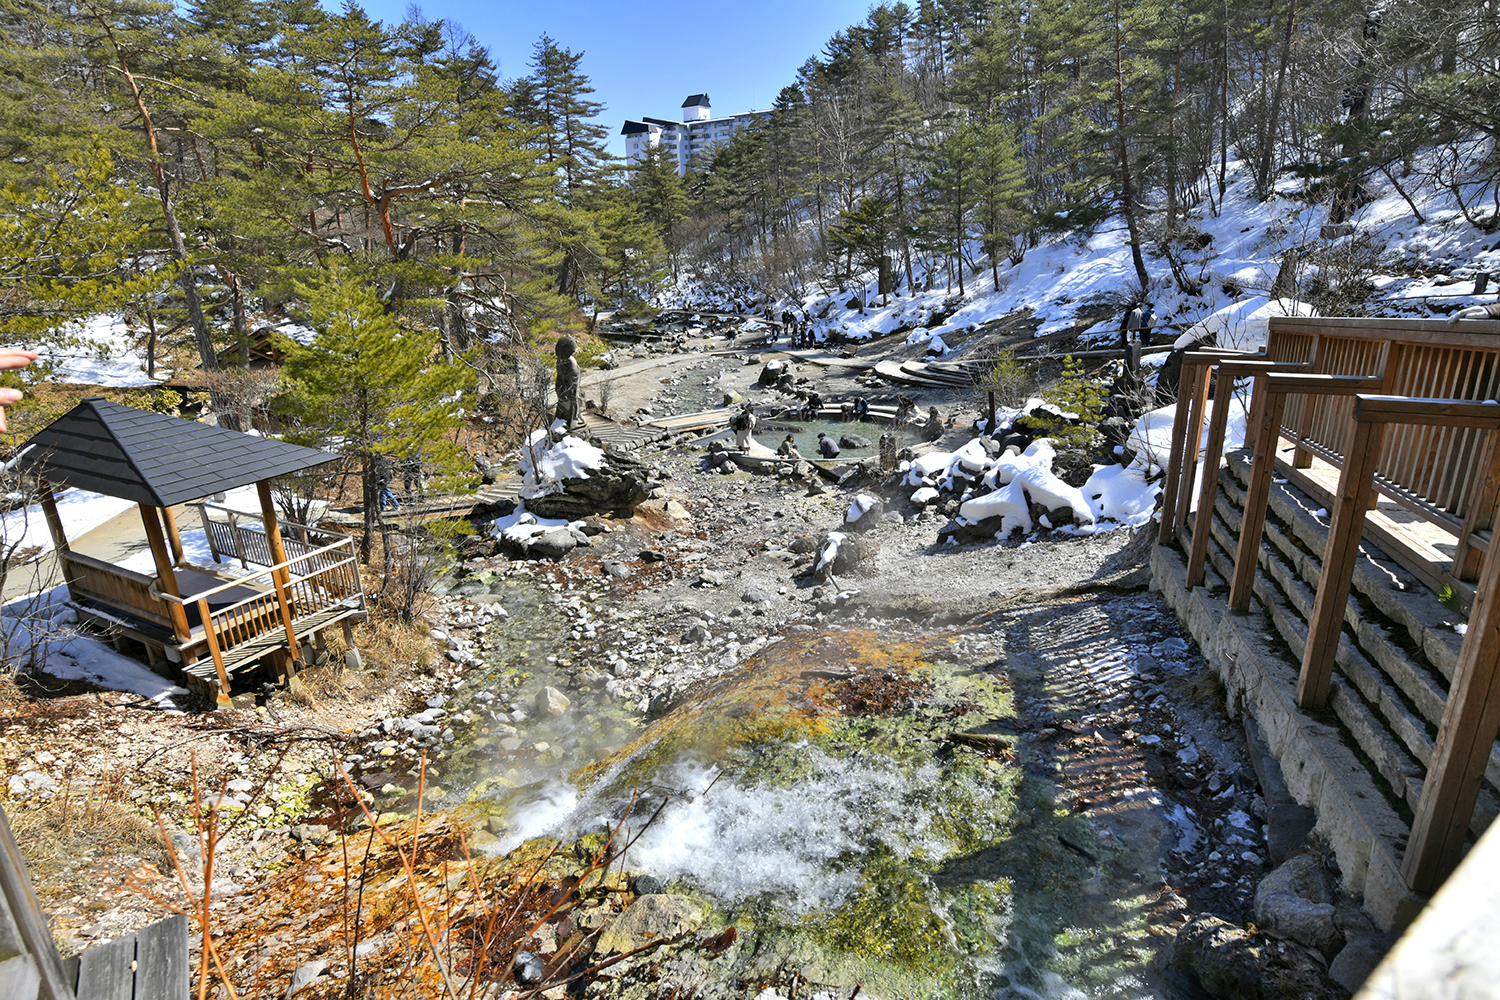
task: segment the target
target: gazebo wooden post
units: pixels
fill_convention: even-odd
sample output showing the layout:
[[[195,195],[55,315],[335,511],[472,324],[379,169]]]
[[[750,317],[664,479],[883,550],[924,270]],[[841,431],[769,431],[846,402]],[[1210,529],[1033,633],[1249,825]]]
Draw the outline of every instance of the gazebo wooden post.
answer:
[[[169,544],[174,560],[174,565],[180,566],[184,561],[184,553],[181,538],[175,518],[170,506],[160,508],[166,532],[166,538]]]
[[[52,484],[44,478],[39,480],[39,496],[45,519],[56,550],[60,552],[69,550],[69,546],[57,507]]]
[[[267,539],[273,560],[279,565],[288,562],[271,493],[269,481],[262,480],[256,483]],[[272,572],[272,580],[277,593],[280,611],[287,637],[289,662],[289,673],[294,672],[299,658],[299,644],[293,625],[288,588],[290,574],[288,569],[284,567]]]
[[[161,521],[156,507],[140,501],[139,506],[148,541],[152,551],[161,590],[170,597],[181,598],[163,534]],[[191,633],[184,606],[176,601],[166,601],[175,636],[180,644],[185,644],[190,638]],[[211,627],[211,623],[205,622],[205,628]]]
[[[70,550],[63,525],[57,507],[52,485],[46,478],[40,478],[38,488],[39,496],[45,519],[58,556],[58,563],[65,583],[72,587],[68,571],[68,564],[62,555]]]

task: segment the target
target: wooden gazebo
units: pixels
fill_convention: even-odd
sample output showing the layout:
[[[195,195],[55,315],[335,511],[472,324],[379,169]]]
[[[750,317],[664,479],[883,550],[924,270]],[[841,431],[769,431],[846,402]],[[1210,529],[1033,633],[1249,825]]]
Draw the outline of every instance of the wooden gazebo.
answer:
[[[270,479],[333,461],[336,456],[317,450],[128,407],[91,396],[30,439],[20,450],[13,468],[39,480],[42,504],[69,594],[82,619],[143,644],[154,664],[165,660],[181,666],[192,686],[213,693],[221,705],[227,703],[232,674],[268,657],[282,674],[292,675],[307,651],[323,646],[323,631],[338,623],[349,637],[351,625],[367,613],[351,538],[288,523],[290,538],[284,539],[272,499]],[[57,512],[53,484],[66,485],[138,503],[156,572],[151,576],[72,550]],[[223,552],[236,556],[244,568],[241,576],[187,562],[172,507],[252,483],[258,487],[260,524],[246,524],[234,517],[216,521],[211,505],[199,505],[215,562]]]

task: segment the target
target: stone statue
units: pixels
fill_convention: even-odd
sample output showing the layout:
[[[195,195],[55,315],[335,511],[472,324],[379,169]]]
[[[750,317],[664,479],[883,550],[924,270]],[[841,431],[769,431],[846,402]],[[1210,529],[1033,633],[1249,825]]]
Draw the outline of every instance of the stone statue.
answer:
[[[564,421],[567,428],[571,429],[581,420],[580,389],[580,367],[574,357],[577,346],[576,339],[569,334],[559,338],[555,346],[556,364],[556,379],[555,384],[557,400],[555,414],[556,418]]]

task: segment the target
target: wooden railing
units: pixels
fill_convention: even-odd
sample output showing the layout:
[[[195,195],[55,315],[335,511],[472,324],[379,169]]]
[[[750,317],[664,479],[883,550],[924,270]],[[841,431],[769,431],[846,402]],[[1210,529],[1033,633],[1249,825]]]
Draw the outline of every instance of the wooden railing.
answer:
[[[324,613],[340,609],[363,610],[364,600],[353,539],[342,538],[328,545],[316,548],[248,576],[182,598],[162,594],[163,600],[198,609],[205,640],[219,677],[222,693],[230,690],[226,662],[237,649],[275,631],[283,631],[288,649],[298,650],[298,625]],[[235,587],[262,587],[256,595],[215,611],[211,608],[209,598]]]
[[[1196,519],[1188,518],[1211,370],[1218,366],[1222,373],[1204,463],[1203,496],[1211,497],[1222,442],[1220,406],[1227,408],[1232,378],[1255,375],[1247,437],[1256,444],[1257,465],[1250,488],[1263,507],[1263,491],[1274,469],[1315,497],[1330,499],[1329,476],[1310,473],[1316,459],[1336,471],[1342,468],[1351,443],[1354,392],[1483,401],[1500,393],[1500,324],[1473,324],[1457,330],[1443,322],[1288,318],[1272,320],[1266,352],[1249,356],[1218,352],[1191,352],[1186,356],[1179,393],[1180,428],[1175,424],[1160,537],[1165,542],[1192,519],[1188,581],[1201,583],[1212,504],[1199,502]],[[1375,537],[1396,560],[1436,590],[1451,583],[1467,601],[1489,543],[1499,482],[1492,464],[1482,460],[1482,432],[1466,426],[1416,425],[1398,427],[1384,439],[1375,465],[1374,490],[1451,536],[1455,554],[1447,566],[1435,566],[1430,555],[1418,554],[1385,526],[1371,524]],[[1258,523],[1242,533],[1237,563],[1253,568],[1261,537]],[[1293,372],[1333,377],[1332,381],[1299,382]],[[1243,611],[1246,580],[1231,599]],[[1285,441],[1291,448],[1290,462],[1277,455]]]
[[[1246,437],[1254,450],[1230,581],[1229,610],[1247,611],[1262,552],[1262,535],[1274,476],[1284,477],[1333,513],[1310,607],[1295,697],[1300,708],[1318,712],[1329,702],[1362,537],[1368,537],[1435,590],[1449,583],[1473,599],[1464,641],[1445,692],[1437,678],[1429,688],[1436,699],[1420,715],[1438,730],[1434,741],[1418,729],[1401,738],[1427,768],[1418,792],[1408,792],[1416,816],[1402,863],[1402,877],[1413,890],[1429,893],[1454,869],[1471,829],[1483,780],[1494,780],[1495,741],[1500,729],[1500,559],[1488,558],[1500,487],[1500,324],[1474,324],[1458,329],[1433,321],[1273,320],[1268,348],[1260,355],[1188,354],[1179,404],[1161,530],[1161,540],[1180,539],[1189,550],[1188,583],[1201,583],[1218,488],[1224,425],[1235,378],[1255,378]],[[1192,491],[1212,372],[1220,375],[1207,436],[1201,492]],[[1394,691],[1427,693],[1413,675],[1392,681]],[[1199,497],[1196,516],[1188,516],[1193,495]],[[1387,501],[1375,516],[1377,494]]]
[[[173,629],[173,623],[155,588],[153,577],[116,566],[102,560],[70,550],[61,550],[58,555],[65,581],[74,597],[90,600],[127,611],[136,616],[169,629]]]
[[[201,522],[210,545],[210,552],[215,562],[220,562],[226,556],[236,559],[247,569],[249,565],[270,566],[276,562],[271,549],[262,518],[210,503],[192,504],[199,510]],[[332,543],[343,536],[285,520],[278,522],[287,556],[300,556]]]
[[[1433,892],[1461,860],[1469,823],[1500,726],[1500,605],[1500,560],[1488,559],[1485,565],[1438,731],[1402,867],[1403,878],[1412,889],[1425,893]],[[1470,430],[1484,436],[1483,449],[1489,457],[1497,452],[1494,432],[1500,428],[1500,402],[1362,395],[1351,397],[1350,459],[1343,468],[1299,677],[1298,702],[1305,707],[1320,707],[1327,695],[1354,570],[1354,563],[1375,481],[1376,458],[1385,440],[1412,428],[1435,427]]]

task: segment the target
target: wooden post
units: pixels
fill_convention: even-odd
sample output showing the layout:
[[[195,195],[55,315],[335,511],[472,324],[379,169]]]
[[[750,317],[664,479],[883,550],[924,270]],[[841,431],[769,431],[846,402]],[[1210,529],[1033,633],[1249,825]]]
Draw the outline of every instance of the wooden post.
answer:
[[[1204,579],[1207,548],[1209,543],[1214,503],[1218,487],[1218,464],[1223,455],[1229,411],[1234,399],[1234,384],[1240,378],[1251,375],[1254,379],[1253,403],[1247,416],[1247,433],[1260,426],[1255,419],[1265,407],[1265,376],[1273,372],[1299,369],[1305,366],[1279,364],[1264,360],[1225,360],[1218,367],[1218,383],[1220,388],[1215,395],[1206,450],[1203,455],[1204,471],[1187,567],[1186,584],[1190,588],[1200,585]]]
[[[1448,697],[1402,865],[1402,877],[1413,891],[1431,894],[1458,865],[1490,751],[1500,731],[1500,558],[1485,559],[1476,598]]]
[[[62,574],[64,582],[69,588],[69,594],[72,598],[72,577],[69,571],[69,562],[62,556],[70,550],[64,527],[57,509],[55,495],[51,483],[44,478],[39,480],[38,489],[41,504],[49,532],[53,540],[59,568]]]
[[[1203,470],[1197,510],[1192,533],[1192,544],[1188,555],[1186,585],[1191,589],[1201,584],[1205,576],[1205,563],[1211,531],[1214,503],[1218,488],[1219,464],[1222,454],[1229,410],[1233,399],[1233,377],[1227,373],[1227,365],[1220,365],[1209,427],[1209,436],[1203,456]]]
[[[48,480],[42,478],[39,482],[39,496],[45,519],[56,550],[60,552],[69,551],[69,543],[57,508],[55,496],[52,485]]]
[[[1251,474],[1247,488],[1228,604],[1230,612],[1245,613],[1248,609],[1252,594],[1275,464],[1276,448],[1280,438],[1279,432],[1285,409],[1286,393],[1270,391],[1267,384],[1265,406],[1259,422],[1254,426],[1255,436]]]
[[[1184,526],[1187,522],[1192,500],[1194,479],[1200,451],[1202,427],[1212,373],[1211,363],[1205,363],[1196,367],[1189,405],[1189,411],[1182,451],[1183,457],[1174,526]]]
[[[207,598],[200,598],[198,602],[200,616],[204,624],[205,638],[218,675],[220,689],[216,699],[221,707],[230,707],[230,684],[223,657],[213,623]]]
[[[1344,615],[1364,524],[1378,455],[1384,439],[1384,423],[1358,422],[1345,458],[1326,545],[1299,678],[1297,700],[1301,707],[1312,712],[1321,709],[1326,700],[1344,619]]]
[[[1500,500],[1500,445],[1494,432],[1487,434],[1481,453],[1483,474],[1476,476],[1465,506],[1465,518],[1457,540],[1451,575],[1457,580],[1469,582],[1478,578],[1483,561],[1483,553],[1474,543],[1474,534],[1492,532],[1496,519],[1496,507]]]
[[[261,505],[268,543],[275,565],[285,563],[287,559],[268,480],[257,482],[257,490]],[[298,656],[298,642],[295,634],[287,587],[290,577],[289,569],[284,567],[271,573],[288,645],[288,653],[294,663]]]
[[[161,521],[156,508],[140,501],[139,508],[156,567],[160,590],[172,597],[181,597],[163,535]],[[164,601],[168,609],[168,616],[173,623],[174,633],[180,645],[190,640],[191,631],[183,605],[174,601]]]
[[[1185,362],[1179,377],[1177,399],[1174,416],[1166,477],[1163,486],[1162,509],[1158,538],[1158,544],[1168,544],[1175,528],[1176,501],[1180,486],[1187,429],[1186,415],[1190,404],[1192,390],[1188,378],[1189,370]],[[1196,375],[1196,367],[1192,370]]]
[[[169,506],[161,508],[162,517],[166,531],[166,535],[174,560],[174,565],[181,566],[184,561],[183,547],[175,516]]]

